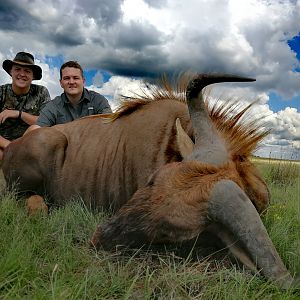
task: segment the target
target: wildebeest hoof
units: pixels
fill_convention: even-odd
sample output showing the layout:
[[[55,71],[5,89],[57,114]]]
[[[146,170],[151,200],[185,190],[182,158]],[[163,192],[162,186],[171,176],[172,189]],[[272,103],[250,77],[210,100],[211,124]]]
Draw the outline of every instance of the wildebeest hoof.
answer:
[[[39,213],[46,214],[48,214],[48,207],[45,203],[43,198],[41,196],[37,195],[34,195],[27,198],[26,203],[27,212],[29,216],[35,215]]]

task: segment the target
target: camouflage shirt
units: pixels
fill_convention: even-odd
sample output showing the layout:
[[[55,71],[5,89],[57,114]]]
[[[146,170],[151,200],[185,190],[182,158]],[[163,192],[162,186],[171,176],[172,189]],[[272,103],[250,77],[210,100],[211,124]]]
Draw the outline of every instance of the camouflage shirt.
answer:
[[[32,115],[39,115],[40,110],[42,106],[45,102],[50,100],[50,96],[48,91],[46,87],[39,85],[31,84],[29,92],[25,95],[18,96],[13,92],[12,88],[12,84],[7,84],[0,86],[0,108],[1,112],[6,109],[21,110],[28,113]],[[13,140],[23,135],[29,125],[20,119],[8,118],[4,123],[0,124],[0,135],[9,140]]]

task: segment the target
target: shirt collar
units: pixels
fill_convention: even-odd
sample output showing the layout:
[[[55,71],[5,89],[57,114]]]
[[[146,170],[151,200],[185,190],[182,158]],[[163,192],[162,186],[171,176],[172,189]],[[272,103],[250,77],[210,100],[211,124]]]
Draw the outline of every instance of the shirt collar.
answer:
[[[80,103],[84,101],[89,102],[90,102],[90,97],[88,92],[86,88],[85,89],[84,87],[82,96],[79,102]],[[63,99],[64,104],[66,104],[70,103],[70,102],[65,93],[65,92],[61,95],[62,101]]]

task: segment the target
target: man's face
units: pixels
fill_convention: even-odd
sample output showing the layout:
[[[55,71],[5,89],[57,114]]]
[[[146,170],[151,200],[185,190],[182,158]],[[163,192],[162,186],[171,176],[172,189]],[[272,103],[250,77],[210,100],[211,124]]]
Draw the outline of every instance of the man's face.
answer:
[[[82,75],[80,69],[71,67],[67,67],[62,70],[62,77],[60,81],[61,86],[64,90],[66,94],[72,96],[81,95],[83,91],[85,80]]]
[[[29,88],[32,82],[33,78],[33,72],[31,68],[23,66],[17,65],[13,65],[11,70],[10,72],[12,79],[12,85],[20,89],[25,89]]]

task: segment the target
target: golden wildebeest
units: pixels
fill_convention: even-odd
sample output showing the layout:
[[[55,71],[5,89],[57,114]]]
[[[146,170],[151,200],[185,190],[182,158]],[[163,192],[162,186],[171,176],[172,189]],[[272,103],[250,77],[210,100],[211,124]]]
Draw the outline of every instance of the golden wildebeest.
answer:
[[[267,134],[254,122],[240,122],[251,105],[234,114],[229,105],[209,108],[203,99],[202,90],[207,85],[218,82],[251,81],[251,79],[234,76],[210,74],[201,74],[178,91],[186,91],[186,101],[179,101],[167,84],[166,91],[156,91],[152,102],[146,97],[124,102],[123,106],[113,115],[88,117],[71,123],[36,130],[11,143],[4,153],[3,169],[5,177],[9,185],[17,181],[17,191],[46,195],[51,203],[60,205],[79,194],[91,208],[110,208],[117,213],[106,222],[98,226],[92,238],[92,244],[97,248],[111,249],[117,245],[138,246],[149,243],[155,244],[179,242],[194,238],[202,232],[207,231],[214,234],[226,244],[234,255],[244,264],[254,270],[260,270],[268,278],[284,288],[289,287],[293,283],[293,279],[285,267],[272,243],[260,218],[259,214],[267,207],[269,200],[268,188],[249,159],[258,142]]]

